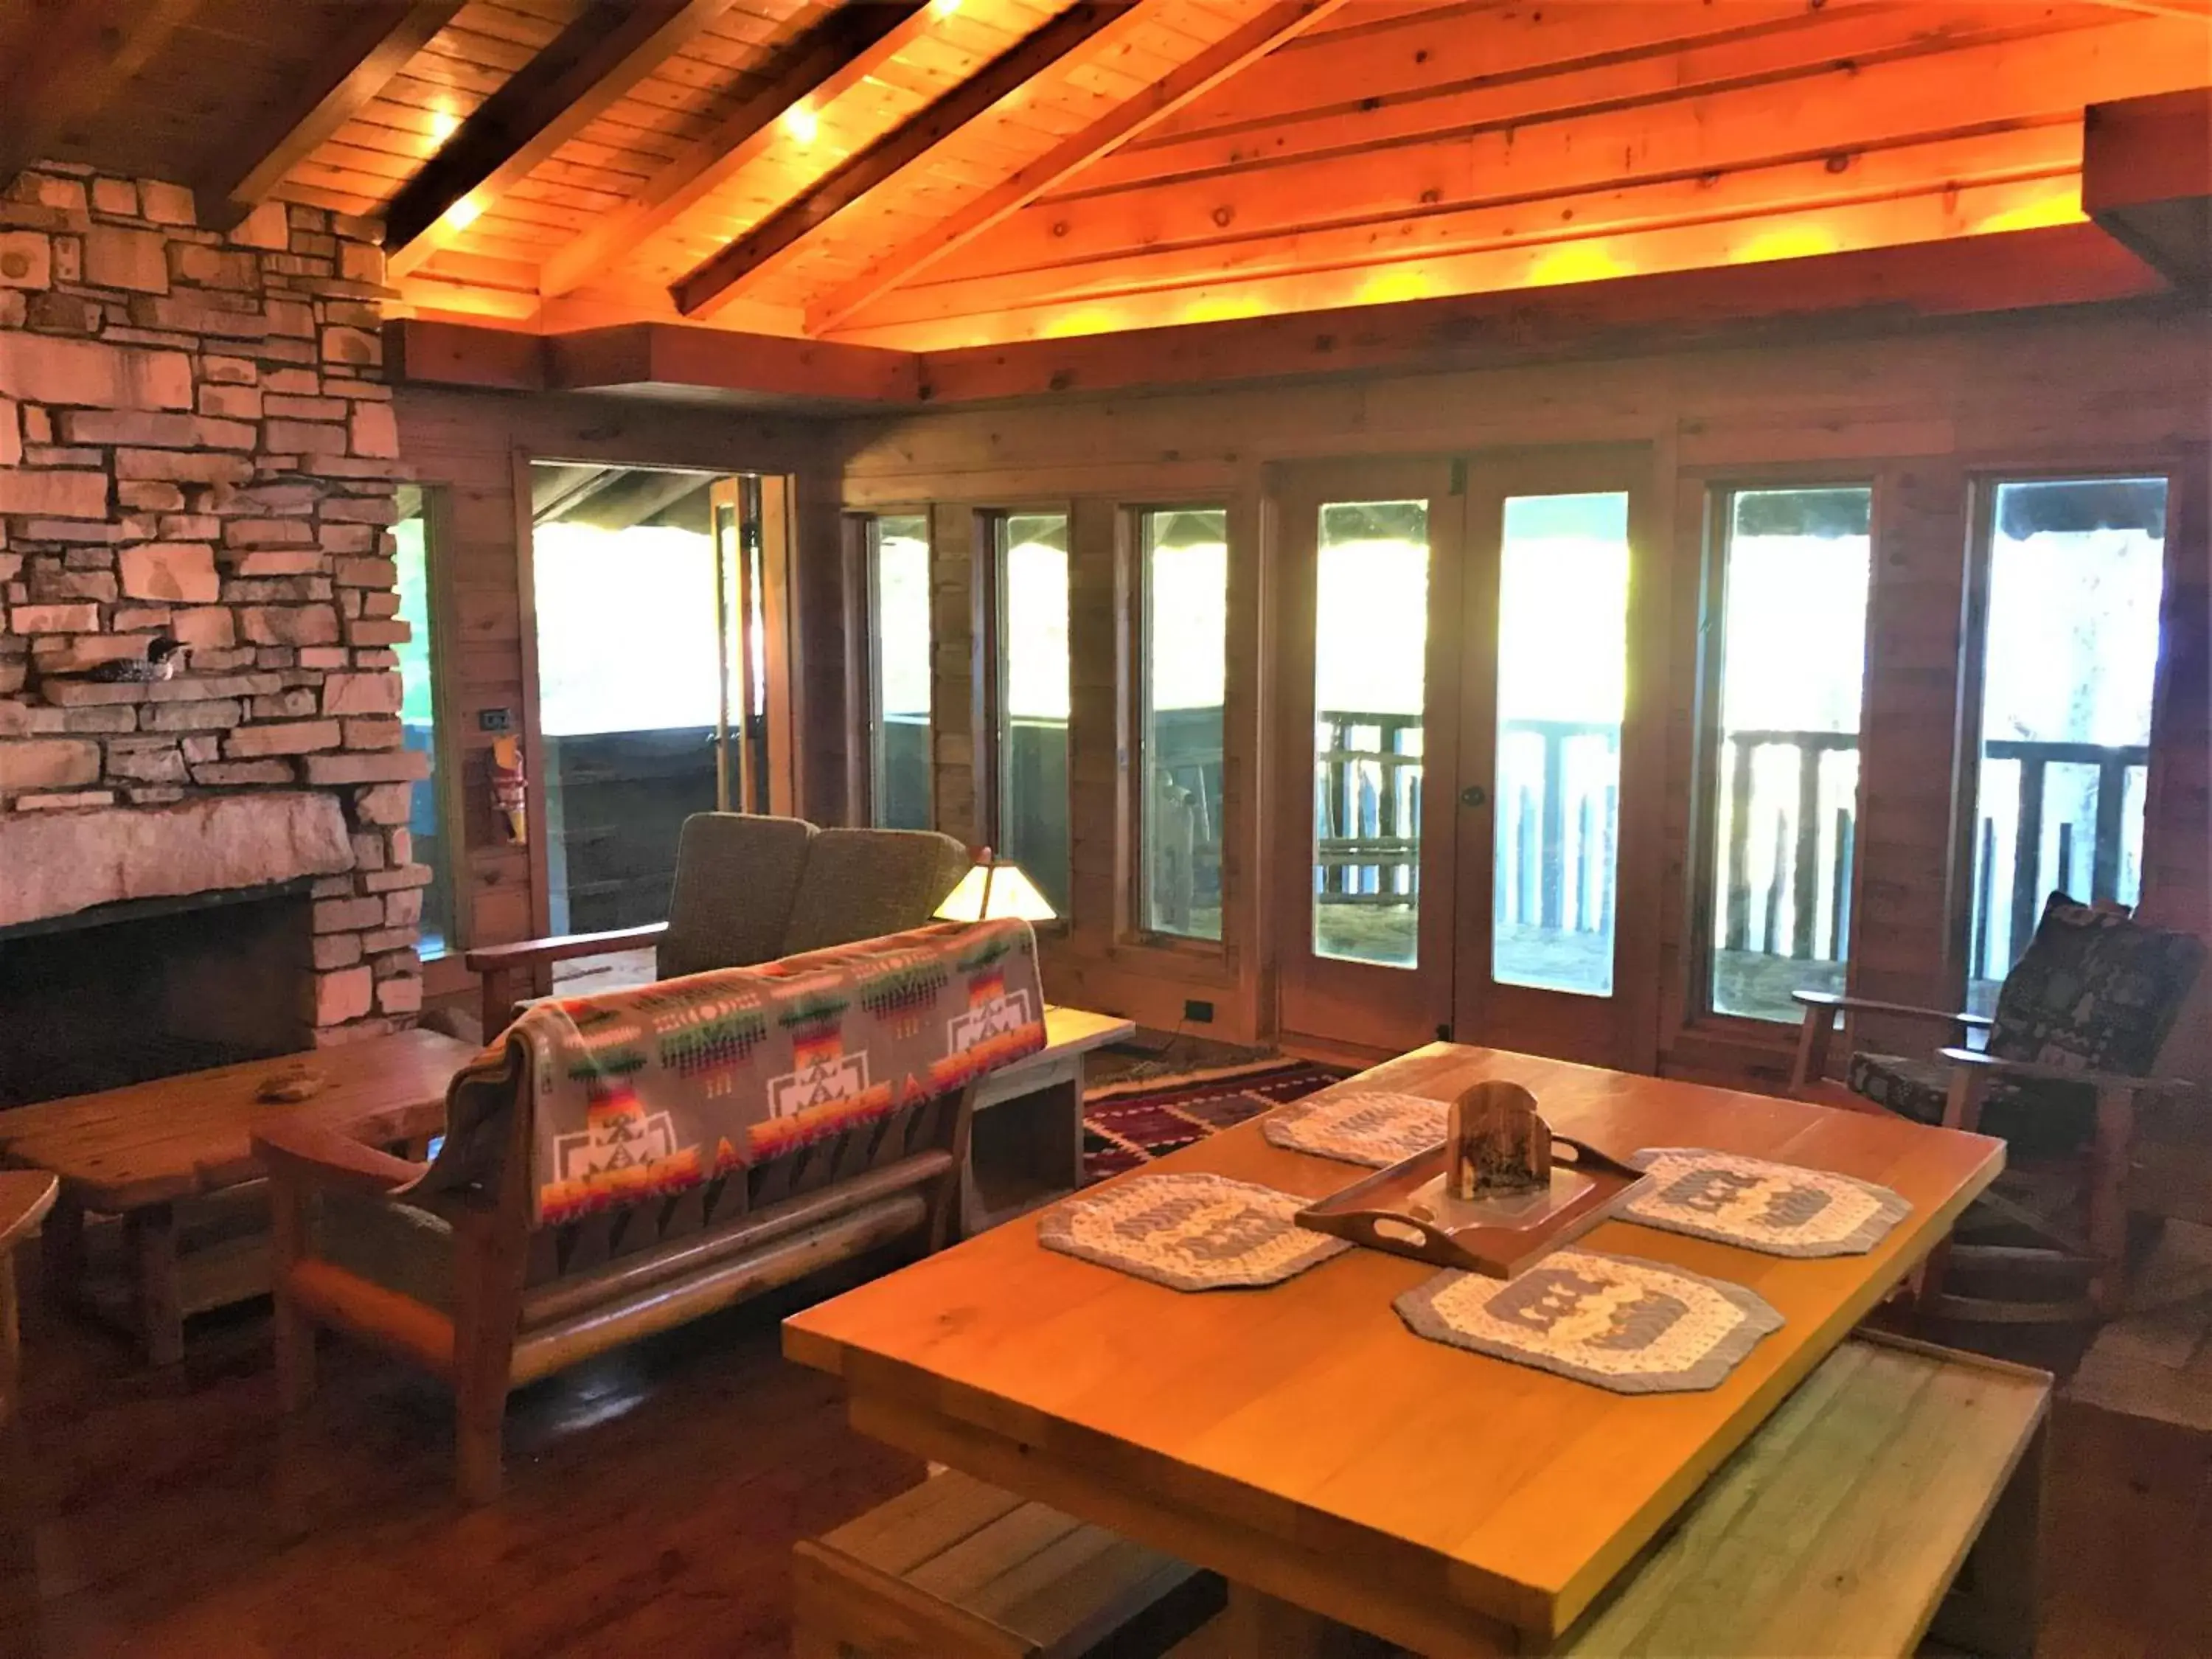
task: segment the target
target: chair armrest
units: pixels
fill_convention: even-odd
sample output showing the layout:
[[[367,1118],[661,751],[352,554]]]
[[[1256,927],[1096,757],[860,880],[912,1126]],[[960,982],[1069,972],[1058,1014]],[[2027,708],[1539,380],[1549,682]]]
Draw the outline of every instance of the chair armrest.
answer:
[[[256,1131],[252,1139],[255,1155],[275,1180],[294,1182],[304,1187],[372,1196],[386,1196],[415,1182],[426,1167],[392,1155],[325,1126],[295,1121],[273,1123]]]
[[[587,934],[571,935],[483,946],[467,951],[463,957],[465,967],[473,973],[501,973],[571,958],[641,947],[656,942],[668,931],[665,921],[634,927]]]
[[[2197,1086],[2186,1079],[2148,1078],[2092,1070],[2077,1070],[2041,1063],[2000,1059],[1978,1051],[1948,1047],[1939,1051],[1940,1058],[1954,1066],[1982,1069],[1997,1078],[2032,1081],[2080,1084],[2100,1090],[2113,1090],[2178,1097],[2191,1093]]]
[[[1952,1012],[1814,991],[1799,990],[1792,992],[1793,1000],[1808,1009],[1868,1012],[1954,1024],[1967,1029],[1988,1029],[1993,1023],[1990,1018],[1961,1012]]]

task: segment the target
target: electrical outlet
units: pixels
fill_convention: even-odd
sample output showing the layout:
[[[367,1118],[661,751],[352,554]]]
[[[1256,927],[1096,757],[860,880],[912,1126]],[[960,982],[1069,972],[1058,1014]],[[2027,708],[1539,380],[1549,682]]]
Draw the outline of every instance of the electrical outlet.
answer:
[[[1190,999],[1185,1001],[1183,1007],[1183,1016],[1188,1022],[1211,1023],[1214,1017],[1214,1006],[1211,1000]]]

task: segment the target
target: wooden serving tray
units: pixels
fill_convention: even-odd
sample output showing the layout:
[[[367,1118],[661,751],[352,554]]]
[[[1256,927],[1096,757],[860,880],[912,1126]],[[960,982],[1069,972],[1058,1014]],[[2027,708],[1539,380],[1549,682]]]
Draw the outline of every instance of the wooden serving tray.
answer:
[[[1600,1223],[1642,1174],[1571,1137],[1553,1134],[1550,1188],[1479,1200],[1456,1200],[1444,1188],[1449,1146],[1441,1144],[1313,1204],[1297,1214],[1297,1224],[1367,1247],[1498,1279],[1510,1279]]]

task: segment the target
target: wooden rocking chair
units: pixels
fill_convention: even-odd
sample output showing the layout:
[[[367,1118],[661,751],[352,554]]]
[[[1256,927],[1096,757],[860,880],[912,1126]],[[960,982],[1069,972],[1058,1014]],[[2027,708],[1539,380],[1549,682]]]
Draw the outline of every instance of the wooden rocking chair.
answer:
[[[1999,1230],[2033,1239],[2032,1245],[1969,1243],[1940,1246],[1922,1273],[1917,1303],[1923,1314],[1976,1322],[2039,1322],[2093,1319],[2116,1313],[2123,1295],[2129,1224],[2125,1196],[2138,1097],[2190,1092],[2190,1083],[2148,1077],[2200,971],[2207,949],[2201,939],[2143,925],[2118,908],[2085,905],[2054,892],[2028,949],[2003,982],[1992,1018],[1807,991],[1795,994],[1806,1010],[1790,1091],[1798,1098],[1891,1112],[1920,1121],[1993,1135],[2008,1142],[2008,1172],[1962,1221],[1962,1234]],[[1854,1052],[1840,1084],[1826,1074],[1838,1012],[1919,1019],[1988,1033],[1986,1048],[1945,1047],[1928,1059]],[[2087,1274],[2087,1293],[2030,1301],[1948,1293],[1943,1282],[1954,1267],[2027,1271],[2069,1265]]]

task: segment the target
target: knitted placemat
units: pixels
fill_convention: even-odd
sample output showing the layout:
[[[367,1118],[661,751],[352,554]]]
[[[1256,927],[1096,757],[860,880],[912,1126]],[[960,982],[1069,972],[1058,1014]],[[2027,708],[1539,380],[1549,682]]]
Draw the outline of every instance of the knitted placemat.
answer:
[[[1274,1285],[1351,1248],[1348,1242],[1297,1227],[1293,1218],[1307,1200],[1268,1188],[1206,1173],[1165,1173],[1133,1176],[1065,1200],[1044,1214],[1038,1226],[1042,1245],[1184,1291]]]
[[[1539,1368],[1621,1394],[1702,1391],[1718,1385],[1764,1336],[1784,1322],[1772,1306],[1744,1287],[1643,1260],[1573,1249],[1556,1251],[1508,1281],[1448,1269],[1396,1298],[1394,1307],[1413,1333],[1432,1340]]]
[[[1328,1091],[1279,1108],[1264,1121],[1262,1133],[1267,1142],[1279,1147],[1376,1168],[1388,1168],[1441,1144],[1446,1137],[1449,1108],[1443,1103],[1403,1093],[1358,1090],[1345,1091]]]
[[[1627,1161],[1648,1175],[1621,1203],[1621,1219],[1781,1256],[1813,1257],[1865,1254],[1912,1210],[1909,1201],[1893,1190],[1852,1176],[1705,1149],[1665,1147],[1640,1150]]]

